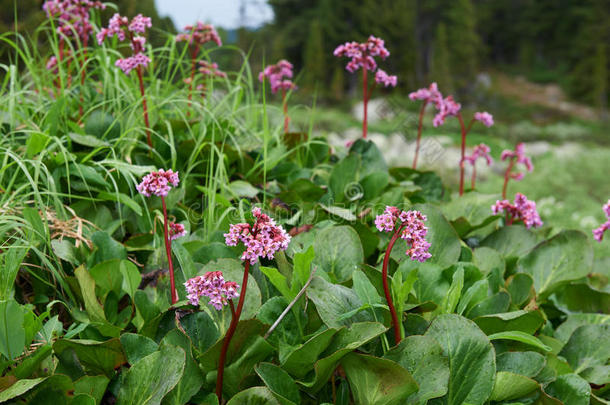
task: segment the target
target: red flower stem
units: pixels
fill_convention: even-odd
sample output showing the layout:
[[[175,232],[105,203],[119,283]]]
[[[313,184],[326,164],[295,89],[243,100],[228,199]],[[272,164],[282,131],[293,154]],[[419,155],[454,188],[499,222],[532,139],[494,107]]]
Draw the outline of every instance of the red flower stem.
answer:
[[[473,164],[472,174],[471,183],[471,187],[473,191],[475,189],[476,175],[476,160]]]
[[[460,178],[459,195],[462,196],[464,191],[464,165],[465,157],[466,137],[474,122],[474,119],[470,121],[467,129],[464,123],[461,113],[458,113],[457,116],[460,124],[461,130],[461,149],[460,172]]]
[[[393,302],[391,295],[390,289],[388,283],[388,268],[390,255],[391,251],[401,232],[405,224],[402,224],[394,233],[389,243],[384,257],[382,271],[382,277],[384,293],[390,312],[394,329],[395,343],[396,345],[400,343],[401,339],[401,330],[400,325],[396,311]]]
[[[142,69],[141,65],[137,65],[137,74],[139,82],[140,91],[142,98],[143,113],[146,129],[147,142],[148,146],[152,149],[152,144],[149,119],[147,103],[143,79]]]
[[[187,112],[187,116],[190,116],[190,109],[192,105],[192,98],[193,84],[195,76],[196,70],[196,58],[199,51],[199,46],[194,46],[196,47],[191,48],[191,59],[192,59],[190,79],[188,95],[188,105],[189,111]]]
[[[515,157],[512,157],[510,161],[505,173],[504,178],[504,182],[502,192],[502,199],[506,199],[507,190],[507,186],[510,178],[510,174],[514,165],[515,161]]]
[[[284,122],[284,132],[287,133],[289,132],[289,123],[290,119],[288,115],[287,105],[286,94],[286,90],[282,88],[282,102],[283,106]]]
[[[173,267],[171,251],[171,241],[169,237],[169,228],[167,211],[165,199],[162,195],[161,197],[164,219],[164,238],[168,263],[170,278],[171,299],[172,305],[176,303],[178,299],[175,287],[174,271]]]
[[[363,137],[365,140],[367,136],[368,124],[368,86],[367,82],[368,76],[367,71],[364,67],[362,70],[363,74]]]
[[[83,41],[83,54],[81,70],[81,78],[80,82],[81,86],[80,93],[79,116],[79,121],[81,120],[84,112],[83,107],[84,101],[83,92],[86,76],[85,68],[88,54],[87,55],[88,37],[85,37]]]
[[[422,105],[419,116],[418,130],[416,142],[416,148],[412,168],[415,169],[417,168],[417,164],[420,147],[421,138],[422,132],[425,109],[427,105],[428,101],[426,99],[422,104]]]
[[[250,265],[250,261],[246,261],[238,305],[235,311],[232,315],[232,319],[224,339],[220,355],[217,375],[216,388],[216,396],[217,394],[219,404],[222,404],[222,398],[223,378],[226,356],[230,342],[235,332],[244,304],[247,285]]]

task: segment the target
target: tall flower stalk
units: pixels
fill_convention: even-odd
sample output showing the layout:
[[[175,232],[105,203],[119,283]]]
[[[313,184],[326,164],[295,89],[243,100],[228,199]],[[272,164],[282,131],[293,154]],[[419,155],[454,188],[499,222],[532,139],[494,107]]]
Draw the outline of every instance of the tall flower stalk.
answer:
[[[118,67],[127,75],[135,69],[138,77],[140,93],[142,98],[143,115],[148,146],[152,150],[152,142],[148,108],[143,78],[143,68],[147,67],[150,62],[150,58],[145,53],[146,38],[140,34],[146,34],[146,29],[152,27],[152,23],[150,17],[145,17],[139,14],[131,20],[116,13],[109,21],[108,28],[102,28],[97,35],[98,44],[102,44],[105,39],[116,35],[120,41],[129,40],[132,51],[132,56],[126,58],[118,59],[115,64]]]
[[[289,133],[289,125],[290,119],[288,114],[287,101],[287,92],[297,88],[295,84],[290,80],[293,76],[293,65],[289,62],[285,60],[281,60],[277,63],[266,67],[259,75],[259,80],[262,84],[266,78],[268,79],[271,87],[272,94],[275,94],[279,90],[281,90],[282,100],[282,107],[284,119],[284,132]]]
[[[395,207],[387,206],[383,214],[377,216],[375,222],[377,229],[381,232],[385,232],[392,233],[390,241],[383,260],[382,271],[382,278],[384,293],[389,309],[391,316],[394,330],[395,344],[401,343],[402,335],[402,329],[399,317],[394,306],[388,280],[388,270],[390,255],[396,241],[400,238],[406,241],[409,248],[405,254],[415,261],[424,262],[432,255],[429,253],[430,243],[425,240],[428,229],[425,225],[427,218],[424,214],[416,210],[402,211]]]
[[[188,25],[184,27],[185,33],[178,34],[176,37],[176,42],[187,42],[191,59],[191,66],[190,77],[184,81],[189,85],[188,96],[189,103],[188,105],[190,110],[192,102],[193,87],[196,73],[199,54],[202,48],[206,43],[213,42],[217,44],[217,46],[222,46],[222,41],[215,28],[211,25],[198,22],[194,25]]]
[[[428,88],[422,88],[409,94],[409,98],[414,101],[418,100],[422,101],[422,103],[419,114],[417,138],[416,139],[416,147],[412,166],[413,170],[417,168],[418,159],[420,148],[424,116],[427,105],[431,103],[440,108],[440,103],[442,103],[442,95],[438,89],[437,83],[432,82]]]
[[[171,250],[171,241],[177,238],[185,235],[184,226],[173,222],[169,221],[165,199],[172,187],[177,187],[179,183],[179,179],[178,172],[174,172],[170,169],[166,171],[163,168],[156,172],[152,172],[144,177],[142,181],[137,187],[138,192],[147,197],[154,195],[161,198],[164,221],[164,241],[168,263],[170,279],[171,301],[172,305],[178,301],[178,298],[175,286],[174,270],[173,266]]]
[[[509,162],[505,172],[502,193],[502,198],[506,200],[507,189],[508,183],[510,179],[514,179],[516,181],[522,180],[524,176],[524,172],[519,172],[513,173],[514,166],[518,163],[523,164],[530,173],[533,169],[533,165],[531,159],[525,155],[525,148],[523,143],[516,144],[515,151],[508,150],[504,150],[501,155],[501,160],[503,161],[508,160]]]
[[[482,143],[474,147],[472,154],[468,156],[465,156],[465,161],[469,162],[472,166],[471,189],[474,190],[476,181],[476,162],[478,158],[484,158],[488,166],[489,166],[493,163],[493,159],[490,155],[490,147]]]
[[[384,71],[378,68],[375,57],[380,57],[383,61],[391,54],[385,47],[384,40],[371,35],[366,42],[360,43],[354,41],[345,43],[337,47],[334,51],[334,56],[339,57],[347,57],[352,59],[346,64],[346,70],[353,73],[362,67],[363,118],[362,136],[366,139],[368,130],[368,103],[371,94],[375,88],[377,83],[386,87],[391,86],[395,87],[397,83],[397,77],[389,75]],[[375,73],[375,79],[370,88],[368,82],[368,72]]]
[[[240,259],[244,262],[244,273],[237,307],[234,308],[231,299],[225,293],[224,297],[229,302],[232,314],[231,322],[224,338],[219,359],[216,387],[216,393],[219,403],[222,403],[223,378],[227,351],[238,324],[243,309],[246,293],[250,266],[256,264],[259,258],[273,259],[276,252],[287,248],[291,238],[282,227],[276,224],[274,220],[265,214],[258,208],[253,208],[252,214],[255,220],[253,226],[247,223],[231,224],[229,232],[224,235],[228,246],[235,246],[240,242],[246,247]],[[189,284],[199,284],[190,280],[186,284],[189,297],[193,297],[193,288],[189,289]],[[222,308],[218,303],[218,293],[215,308]],[[220,302],[224,303],[221,296]],[[234,290],[238,289],[235,284]],[[237,296],[232,293],[231,297]]]

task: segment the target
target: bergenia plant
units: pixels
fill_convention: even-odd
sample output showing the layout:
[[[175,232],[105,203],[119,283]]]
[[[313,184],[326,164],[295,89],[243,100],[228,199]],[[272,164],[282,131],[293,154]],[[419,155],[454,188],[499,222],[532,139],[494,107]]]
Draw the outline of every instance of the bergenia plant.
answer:
[[[178,34],[176,37],[176,42],[187,42],[191,59],[191,68],[190,77],[184,81],[189,85],[188,99],[190,108],[191,103],[193,86],[195,79],[196,69],[200,51],[204,45],[210,42],[214,42],[218,46],[222,46],[222,41],[216,30],[212,25],[201,22],[198,22],[194,25],[188,25],[184,27],[185,33]]]
[[[402,334],[401,323],[393,303],[388,282],[388,270],[390,254],[398,238],[404,239],[409,247],[405,253],[414,261],[424,262],[432,256],[429,252],[430,244],[425,238],[429,229],[425,225],[427,217],[419,211],[415,210],[406,211],[402,211],[395,207],[387,206],[383,214],[377,216],[375,220],[375,225],[380,232],[386,232],[393,233],[385,254],[382,267],[382,277],[384,293],[390,312],[394,329],[395,344],[400,343]]]
[[[126,58],[118,59],[115,64],[118,67],[128,76],[132,70],[136,69],[142,100],[143,112],[148,146],[152,149],[151,129],[150,127],[147,103],[143,79],[143,67],[147,67],[150,62],[150,58],[145,53],[146,38],[139,34],[145,34],[147,28],[152,28],[152,23],[150,18],[139,14],[131,20],[116,13],[109,21],[108,28],[102,28],[97,35],[98,44],[101,45],[105,39],[115,36],[121,41],[129,40],[132,51],[132,55]]]
[[[476,175],[476,161],[480,158],[484,158],[488,166],[489,166],[493,163],[493,159],[490,155],[490,147],[482,143],[474,147],[472,154],[465,156],[465,161],[469,162],[472,166],[471,189],[473,190],[475,189]]]
[[[409,98],[414,101],[418,100],[422,101],[419,116],[415,153],[412,165],[413,170],[417,168],[417,164],[420,147],[424,116],[427,105],[433,103],[439,110],[442,102],[442,95],[438,89],[437,83],[431,83],[428,88],[422,88],[409,94]]]
[[[508,150],[504,150],[501,155],[501,160],[504,161],[508,159],[509,163],[505,172],[502,193],[502,198],[506,199],[507,188],[509,180],[512,179],[519,181],[523,179],[525,173],[521,172],[512,173],[512,171],[516,163],[520,163],[524,165],[527,171],[531,172],[533,169],[533,165],[531,159],[525,155],[525,148],[523,143],[516,144],[515,151]]]
[[[496,215],[504,213],[506,214],[506,224],[510,225],[521,220],[528,229],[533,228],[541,227],[543,223],[537,211],[536,203],[527,199],[525,195],[517,193],[514,200],[514,204],[512,204],[506,199],[497,201],[492,207],[492,212]]]
[[[158,171],[154,171],[144,177],[141,183],[137,187],[138,192],[146,197],[157,196],[161,198],[164,221],[164,240],[168,264],[170,279],[171,301],[172,305],[178,301],[178,297],[175,286],[174,272],[171,251],[171,241],[186,234],[185,230],[183,225],[169,221],[165,199],[172,187],[177,187],[179,183],[179,177],[178,172],[174,172],[170,169],[166,171],[163,168]]]
[[[86,75],[85,68],[87,57],[87,50],[89,38],[93,32],[93,27],[90,21],[90,10],[95,9],[103,10],[106,6],[101,1],[81,0],[46,0],[43,5],[43,9],[48,17],[57,19],[58,24],[57,29],[59,36],[59,59],[53,55],[46,68],[56,73],[57,78],[55,82],[57,88],[61,88],[59,77],[59,69],[54,69],[67,58],[68,62],[68,70],[71,56],[70,48],[65,47],[65,41],[71,38],[78,39],[74,45],[76,48],[81,47],[82,51],[80,83],[83,87]],[[82,118],[83,114],[82,91],[81,92],[81,103],[79,106],[79,113]],[[70,84],[70,75],[68,75],[68,87]]]
[[[259,75],[259,80],[262,84],[266,78],[269,81],[273,95],[280,89],[282,93],[282,104],[284,119],[284,132],[288,134],[290,120],[287,108],[287,92],[297,88],[295,84],[290,80],[293,76],[293,65],[289,62],[285,60],[281,60],[277,63],[266,67]]]
[[[593,234],[595,239],[599,242],[601,242],[603,238],[605,232],[609,229],[610,229],[610,198],[607,203],[603,206],[603,210],[605,214],[607,219],[605,223],[602,224],[597,228],[593,230]]]
[[[223,341],[219,359],[216,386],[216,394],[220,403],[222,403],[223,377],[227,351],[231,340],[234,334],[242,312],[247,289],[250,266],[255,264],[261,258],[273,259],[276,252],[287,248],[291,238],[285,230],[267,215],[262,212],[260,208],[253,208],[252,213],[254,220],[254,224],[242,223],[230,225],[229,233],[224,234],[227,246],[235,246],[241,242],[245,248],[241,258],[244,263],[244,273],[241,286],[241,293],[237,294],[238,285],[234,283],[226,283],[222,277],[216,272],[200,277],[188,280],[186,284],[190,302],[194,304],[198,304],[198,298],[203,295],[210,297],[210,302],[218,311],[228,302],[231,308],[232,318]],[[239,295],[239,300],[236,308],[234,308],[231,300]]]
[[[362,130],[363,138],[367,138],[368,124],[368,102],[371,94],[377,84],[387,87],[391,86],[394,87],[397,85],[397,77],[393,75],[389,75],[384,71],[378,68],[375,58],[378,57],[384,60],[391,54],[385,47],[384,40],[371,35],[366,42],[360,43],[354,41],[345,43],[337,47],[334,51],[334,56],[339,57],[346,57],[351,59],[346,66],[346,70],[353,73],[362,67],[363,99],[363,128]],[[375,73],[375,79],[370,89],[368,83],[368,72]]]
[[[205,98],[207,89],[207,82],[216,78],[225,78],[227,77],[226,73],[218,69],[218,64],[210,62],[203,60],[198,62],[199,66],[198,72],[202,75],[203,82],[197,85],[197,89],[200,93],[203,99]]]

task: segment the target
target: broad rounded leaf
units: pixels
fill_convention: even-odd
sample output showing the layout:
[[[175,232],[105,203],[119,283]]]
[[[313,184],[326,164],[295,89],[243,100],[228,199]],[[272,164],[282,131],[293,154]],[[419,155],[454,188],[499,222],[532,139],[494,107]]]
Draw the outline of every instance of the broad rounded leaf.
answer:
[[[590,367],[601,365],[605,365],[610,357],[610,324],[602,325],[585,325],[576,329],[560,353],[568,362],[574,371],[577,374]]]
[[[588,405],[590,400],[591,392],[591,388],[587,382],[576,374],[566,374],[560,376],[553,382],[548,385],[545,389],[546,393],[560,400],[565,404],[574,405]]]
[[[418,390],[418,385],[412,375],[405,369],[393,361],[362,354],[350,353],[340,361],[345,371],[354,397],[355,403],[371,405],[403,405],[407,397]]]
[[[536,390],[539,386],[537,382],[527,377],[509,372],[501,371],[497,373],[494,388],[490,399],[493,401],[501,401],[518,399]]]
[[[333,282],[343,282],[351,279],[353,273],[364,262],[364,256],[362,247],[359,236],[352,227],[346,226],[335,226],[326,228],[318,232],[314,241],[315,258],[313,263],[318,266],[320,270],[325,271],[329,276]]]
[[[444,314],[434,319],[426,333],[437,341],[443,349],[443,353],[449,358],[450,370],[449,388],[446,396],[442,398],[442,403],[450,405],[461,405],[465,403],[476,405],[483,404],[491,394],[493,387],[496,369],[494,348],[485,334],[477,327],[475,323],[461,316],[452,314]]]
[[[443,350],[433,337],[427,336],[409,336],[401,341],[400,344],[392,348],[383,357],[392,360],[399,364],[412,374],[419,386],[419,390],[411,395],[408,399],[406,403],[421,404],[432,398],[441,397],[447,393],[448,389],[450,371],[448,358],[443,355]]]
[[[586,276],[592,268],[593,256],[593,251],[588,238],[585,234],[579,231],[563,231],[552,238],[540,244],[525,256],[518,260],[518,271],[530,274],[534,280],[534,286],[538,295],[542,297],[546,297],[563,284]]]
[[[301,404],[299,390],[296,384],[289,374],[280,367],[270,363],[260,363],[255,369],[256,372],[270,390],[276,395],[281,402],[287,402],[284,400],[287,400],[294,404]]]

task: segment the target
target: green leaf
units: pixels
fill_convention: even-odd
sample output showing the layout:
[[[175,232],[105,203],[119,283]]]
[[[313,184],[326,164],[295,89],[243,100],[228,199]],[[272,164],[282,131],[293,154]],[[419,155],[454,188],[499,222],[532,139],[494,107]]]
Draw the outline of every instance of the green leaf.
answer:
[[[519,331],[505,331],[503,332],[495,333],[489,336],[489,340],[495,340],[500,339],[511,340],[521,342],[541,349],[545,351],[549,352],[553,349],[542,342],[537,338],[529,334]]]
[[[14,399],[30,391],[35,388],[48,381],[56,378],[56,376],[51,377],[44,377],[32,379],[23,379],[17,381],[9,387],[0,392],[0,403],[2,403],[12,399]]]
[[[403,405],[407,397],[418,390],[418,385],[412,375],[398,364],[390,360],[361,354],[350,353],[341,360],[341,364],[345,370],[355,402],[359,404],[378,405]]]
[[[260,363],[255,370],[258,375],[269,389],[278,399],[281,403],[300,404],[301,400],[298,388],[295,382],[286,371],[276,365],[269,363]]]
[[[28,158],[32,158],[44,150],[52,138],[43,133],[37,132],[32,131],[27,138],[26,145],[26,155]]]
[[[240,392],[231,398],[225,405],[283,405],[277,400],[272,392],[266,387],[252,387]]]
[[[74,391],[75,395],[78,394],[86,394],[94,399],[94,404],[100,404],[104,395],[106,391],[106,388],[110,380],[106,377],[102,375],[98,375],[96,376],[84,376],[74,382],[75,389]]]
[[[291,284],[291,292],[295,296],[306,283],[310,277],[311,271],[311,264],[315,257],[314,249],[313,246],[309,246],[307,250],[303,252],[295,253],[293,259],[293,270]]]
[[[588,238],[585,234],[579,231],[563,231],[552,238],[540,244],[533,250],[518,261],[518,271],[530,274],[534,280],[534,286],[538,295],[542,298],[546,297],[563,284],[584,277],[591,271],[593,259],[593,251]]]
[[[185,366],[185,351],[181,348],[169,345],[162,345],[159,351],[157,351],[143,358],[133,365],[125,374],[118,395],[117,405],[156,405],[160,404],[164,396],[175,387],[182,376]]]
[[[97,231],[92,234],[91,239],[94,244],[97,248],[97,250],[94,255],[94,262],[98,263],[102,261],[114,259],[127,259],[127,253],[124,246],[112,238],[107,232]]]
[[[326,349],[339,329],[326,329],[312,337],[304,343],[291,351],[282,362],[282,368],[298,378],[302,378],[306,376],[309,371],[313,370],[314,364],[318,359],[319,355]]]
[[[452,313],[458,304],[459,302],[464,284],[464,270],[462,266],[458,266],[457,271],[453,274],[452,283],[446,295],[440,308],[441,311],[445,313]]]
[[[260,190],[255,187],[247,181],[239,180],[235,180],[227,185],[227,190],[233,197],[238,199],[243,197],[248,198],[253,198],[257,196]]]
[[[610,357],[610,324],[604,324],[602,325],[586,325],[578,327],[574,332],[560,353],[568,362],[576,374],[578,374],[591,366],[605,365]]]
[[[507,291],[510,294],[512,303],[518,307],[520,307],[536,295],[533,287],[534,281],[530,274],[522,273],[517,273],[507,279],[506,284]]]
[[[344,208],[337,206],[330,206],[319,203],[320,207],[325,211],[331,214],[331,219],[336,219],[332,217],[335,216],[346,221],[356,221],[357,217],[354,215],[350,209]]]
[[[545,321],[544,317],[540,311],[530,311],[521,310],[517,311],[487,315],[475,318],[474,321],[484,333],[488,335],[499,332],[510,331],[520,331],[529,334],[533,334],[543,325]]]
[[[120,340],[128,362],[132,365],[147,356],[158,350],[159,345],[154,340],[142,335],[131,333],[128,333],[121,335]]]
[[[315,393],[321,389],[328,380],[336,368],[339,362],[345,355],[370,341],[386,331],[387,330],[381,323],[364,322],[355,324],[348,328],[341,329],[334,337],[331,343],[320,357],[322,357],[314,363],[314,373],[313,377],[306,381],[298,381],[308,392]]]
[[[496,359],[497,372],[508,372],[521,375],[528,377],[536,377],[542,370],[546,363],[545,357],[539,353],[530,351],[521,352],[517,351],[515,352],[505,352],[498,355]]]
[[[290,301],[297,295],[293,294],[287,283],[286,277],[282,274],[275,268],[260,266],[261,271],[269,280],[277,290],[281,293],[283,297]]]
[[[545,390],[548,394],[560,400],[565,404],[574,405],[588,405],[591,394],[591,388],[587,382],[576,374],[566,374],[560,376],[553,382],[548,385]]]
[[[104,311],[101,305],[98,301],[95,292],[95,282],[94,280],[84,266],[79,266],[74,272],[80,286],[86,310],[92,321],[105,322],[106,320]]]
[[[69,240],[65,239],[62,240],[54,239],[51,242],[51,246],[54,254],[61,259],[66,261],[74,265],[78,265],[79,261],[76,256],[76,251],[74,246]]]
[[[81,339],[60,339],[55,342],[53,346],[54,353],[60,358],[64,352],[72,358],[76,357],[77,361],[86,373],[93,375],[105,374],[108,378],[114,377],[114,370],[126,362],[121,343],[117,337],[104,342]]]
[[[477,280],[472,286],[470,286],[462,296],[456,311],[457,314],[462,315],[467,311],[473,308],[477,304],[483,301],[487,296],[489,288],[489,283],[487,279]]]
[[[180,323],[184,330],[191,340],[195,348],[199,353],[203,353],[206,351],[216,343],[220,337],[220,332],[215,324],[208,314],[202,311],[198,311],[187,315],[181,318]]]
[[[350,154],[333,166],[330,177],[329,187],[335,202],[336,203],[342,203],[349,197],[353,197],[351,192],[353,187],[354,188],[360,187],[359,184],[355,185],[358,179],[358,172],[361,165],[361,161],[360,156],[354,154]]]
[[[492,248],[498,251],[506,258],[517,258],[521,257],[530,251],[536,244],[536,236],[524,227],[519,225],[512,225],[510,226],[505,226],[492,233],[481,242],[481,246]]]
[[[364,192],[364,200],[370,200],[376,197],[382,193],[389,183],[389,175],[387,171],[380,171],[371,173],[363,178],[360,183]]]
[[[303,327],[307,322],[304,312],[293,309],[287,313],[268,338],[271,343],[277,347],[283,345],[293,346],[302,341],[303,335]],[[266,324],[271,325],[278,319],[288,305],[288,301],[284,298],[279,296],[275,296],[266,301],[261,307],[256,317]],[[295,318],[299,315],[299,319]]]
[[[23,353],[25,346],[24,311],[22,307],[14,300],[2,300],[0,303],[0,353],[10,360],[13,360]]]
[[[508,293],[502,291],[489,297],[482,301],[478,304],[474,306],[471,310],[467,312],[467,317],[470,318],[498,313],[502,313],[508,310],[510,305],[510,297]]]
[[[602,314],[570,314],[565,322],[560,325],[556,330],[554,336],[566,344],[570,337],[577,328],[584,325],[595,324],[610,324],[610,315]]]
[[[364,262],[364,256],[362,246],[358,235],[353,228],[346,226],[332,226],[324,229],[318,232],[314,241],[314,250],[316,253],[313,263],[319,267],[319,269],[328,273],[333,282],[343,282],[351,279],[353,273]]]
[[[610,383],[610,365],[598,365],[586,369],[579,375],[586,380],[591,384],[602,386]]]
[[[388,167],[382,153],[374,142],[369,140],[359,139],[352,144],[350,150],[350,154],[352,154],[360,156],[362,163],[362,168],[363,176],[374,172],[388,172]]]
[[[550,299],[555,304],[557,308],[566,312],[578,312],[599,313],[610,314],[610,292],[596,289],[587,284],[577,284],[573,283],[565,286],[557,291]]]
[[[494,249],[489,247],[481,246],[474,249],[473,254],[473,263],[485,274],[491,273],[494,269],[498,269],[501,275],[504,274],[506,265],[504,260],[498,251]]]
[[[306,292],[308,298],[315,304],[317,312],[324,323],[331,328],[336,328],[349,325],[356,322],[373,320],[371,314],[365,312],[361,312],[348,319],[341,319],[342,315],[351,311],[359,309],[362,305],[362,302],[353,290],[338,284],[332,284],[316,276],[313,279]]]
[[[163,405],[182,405],[188,403],[191,398],[200,390],[203,384],[204,376],[198,365],[195,361],[191,349],[191,342],[188,336],[178,329],[173,329],[164,337],[161,343],[162,347],[166,345],[170,346],[175,346],[183,349],[186,354],[185,366],[183,376],[175,387],[166,395],[162,401]]]
[[[446,314],[435,318],[424,336],[429,336],[435,339],[443,349],[443,354],[449,358],[450,370],[449,386],[447,395],[443,399],[443,403],[450,405],[461,405],[465,403],[476,405],[481,405],[488,399],[492,392],[495,373],[495,355],[494,350],[487,336],[471,321],[458,315]]]
[[[499,371],[496,376],[494,388],[490,399],[493,401],[499,401],[514,400],[526,396],[540,387],[536,381],[524,376],[504,371]]]
[[[102,191],[98,193],[97,198],[108,201],[112,201],[120,203],[128,207],[133,210],[136,215],[141,216],[142,214],[142,208],[140,204],[127,195],[119,192],[110,192]]]
[[[104,294],[110,291],[114,291],[118,296],[121,292],[121,288],[123,281],[123,276],[120,271],[121,263],[121,259],[113,259],[98,263],[90,269],[88,273],[95,283],[95,286],[101,289]]]
[[[142,277],[138,269],[132,262],[127,260],[120,261],[120,272],[123,277],[121,288],[133,299],[142,279]]]
[[[450,371],[448,358],[443,355],[443,350],[436,340],[429,336],[409,336],[401,341],[400,344],[392,348],[385,354],[384,358],[395,361],[408,371],[409,371],[419,386],[419,390],[411,395],[405,403],[421,404],[424,403],[430,399],[444,396],[448,390]]]
[[[232,396],[236,394],[240,389],[244,388],[246,377],[254,373],[254,366],[258,363],[266,359],[274,350],[272,346],[264,339],[260,336],[254,336],[254,339],[250,341],[241,355],[235,359],[225,368],[223,386],[223,391]]]
[[[68,134],[69,138],[75,143],[85,146],[94,148],[103,147],[107,147],[111,145],[109,143],[95,137],[91,135],[83,135],[72,132]]]

